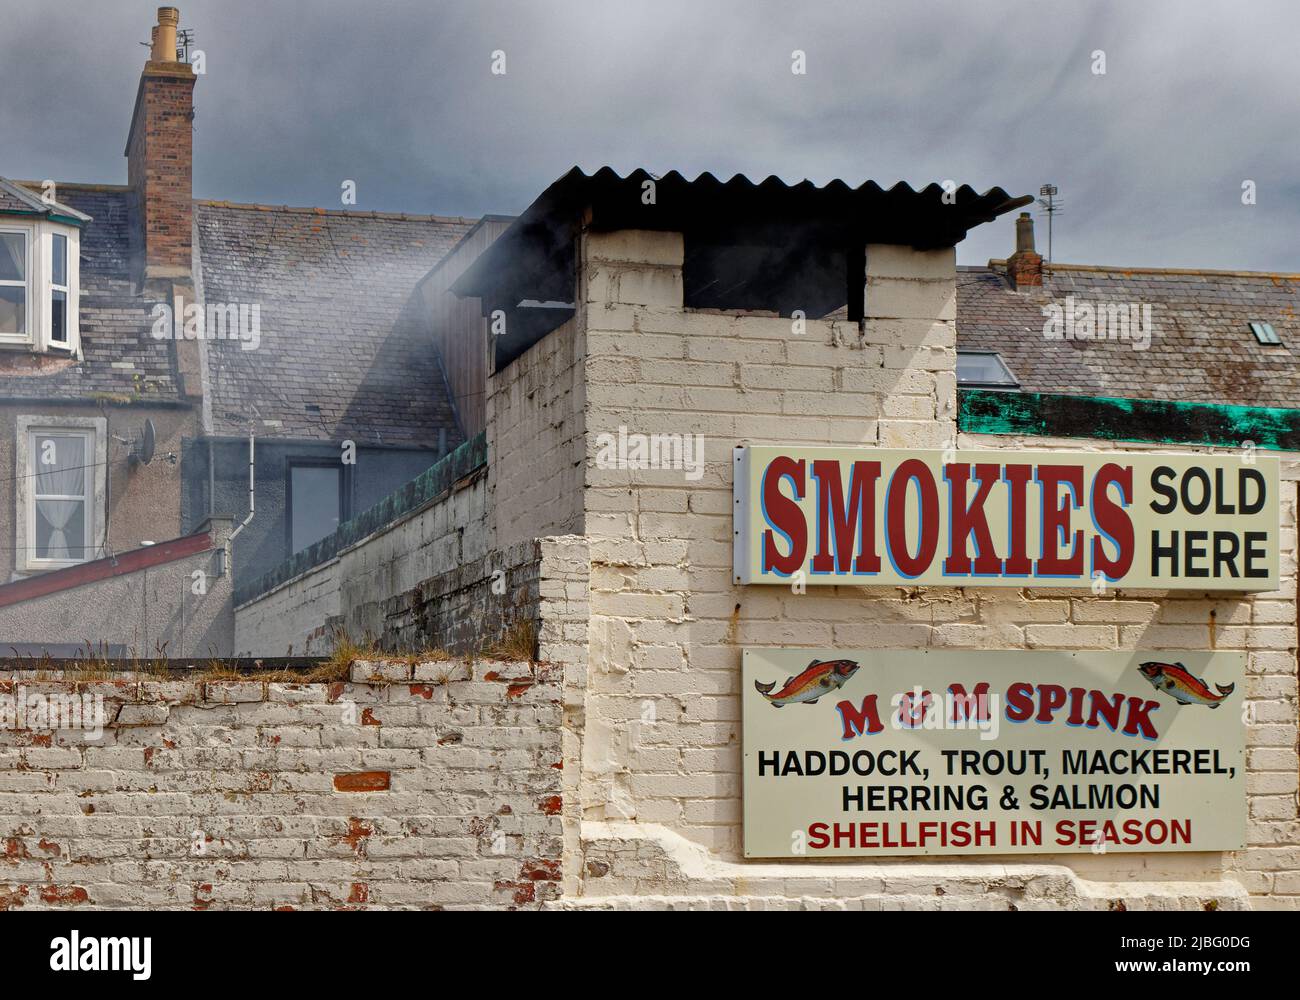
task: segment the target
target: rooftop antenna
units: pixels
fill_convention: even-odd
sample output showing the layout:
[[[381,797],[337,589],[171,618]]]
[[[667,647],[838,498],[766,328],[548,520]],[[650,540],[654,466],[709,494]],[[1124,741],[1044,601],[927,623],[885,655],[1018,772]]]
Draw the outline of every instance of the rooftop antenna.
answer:
[[[1059,189],[1055,184],[1044,184],[1040,189],[1040,196],[1038,203],[1048,220],[1048,248],[1047,263],[1052,263],[1052,245],[1053,217],[1063,211],[1063,206],[1058,197]]]
[[[190,50],[194,43],[194,36],[193,29],[177,29],[176,61],[188,64],[190,60]],[[152,42],[142,41],[138,43],[147,48],[152,47]]]
[[[188,64],[190,61],[190,49],[194,42],[193,29],[177,29],[177,61]]]

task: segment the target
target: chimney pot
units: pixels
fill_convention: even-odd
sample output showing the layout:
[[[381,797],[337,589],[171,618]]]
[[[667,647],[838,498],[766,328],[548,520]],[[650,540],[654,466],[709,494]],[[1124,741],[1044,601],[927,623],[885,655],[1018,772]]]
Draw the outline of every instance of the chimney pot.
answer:
[[[1033,222],[1031,215],[1027,212],[1021,212],[1016,221],[1016,251],[1007,261],[1007,274],[1009,282],[1015,288],[1035,286],[1039,288],[1043,284],[1042,269],[1042,257],[1035,250]]]
[[[157,11],[158,24],[153,30],[150,61],[171,63],[176,61],[176,48],[177,26],[179,22],[179,10],[174,7],[160,7]]]
[[[1026,251],[1035,252],[1035,243],[1033,223],[1032,218],[1028,212],[1021,212],[1016,223],[1016,253]]]

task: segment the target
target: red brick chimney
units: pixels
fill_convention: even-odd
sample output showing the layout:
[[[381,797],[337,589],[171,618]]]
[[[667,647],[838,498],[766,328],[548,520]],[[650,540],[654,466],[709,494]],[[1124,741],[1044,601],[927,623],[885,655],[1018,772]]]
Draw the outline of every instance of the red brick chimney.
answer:
[[[1013,288],[1041,286],[1043,282],[1043,258],[1035,250],[1033,220],[1028,212],[1021,212],[1016,221],[1016,251],[1006,262],[1008,278]]]
[[[150,55],[141,76],[125,154],[128,158],[128,182],[136,195],[139,246],[143,253],[144,278],[189,278],[191,267],[192,183],[192,93],[196,78],[190,65],[176,61],[176,31],[180,13],[175,7],[159,7]]]

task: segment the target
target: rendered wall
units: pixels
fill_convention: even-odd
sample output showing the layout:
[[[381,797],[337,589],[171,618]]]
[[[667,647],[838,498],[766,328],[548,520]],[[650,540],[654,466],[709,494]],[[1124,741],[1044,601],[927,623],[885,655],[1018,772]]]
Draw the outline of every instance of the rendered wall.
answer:
[[[222,573],[220,551],[231,531],[231,520],[218,518],[200,525],[212,535],[212,549],[139,570],[93,581],[0,608],[0,645],[54,643],[89,645],[97,652],[119,647],[125,657],[146,660],[163,657],[205,658],[230,655],[235,626],[230,573]]]

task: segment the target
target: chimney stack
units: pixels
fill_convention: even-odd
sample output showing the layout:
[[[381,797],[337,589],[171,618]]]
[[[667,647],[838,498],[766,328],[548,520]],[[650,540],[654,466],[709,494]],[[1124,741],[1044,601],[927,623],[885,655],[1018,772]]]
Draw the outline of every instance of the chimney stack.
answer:
[[[1032,216],[1027,212],[1021,212],[1016,221],[1016,251],[1006,262],[1008,279],[1014,288],[1042,286],[1043,280],[1042,257],[1036,252]]]
[[[142,255],[144,281],[157,278],[186,281],[190,280],[192,239],[192,133],[194,72],[189,65],[176,61],[176,33],[180,15],[175,7],[160,7],[157,12],[158,23],[153,30],[150,57],[142,72],[125,153],[128,158],[128,182],[136,197],[137,243]]]

